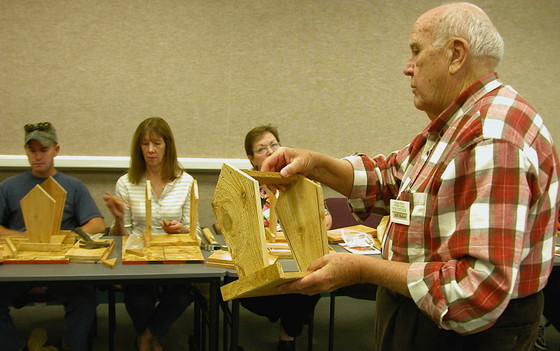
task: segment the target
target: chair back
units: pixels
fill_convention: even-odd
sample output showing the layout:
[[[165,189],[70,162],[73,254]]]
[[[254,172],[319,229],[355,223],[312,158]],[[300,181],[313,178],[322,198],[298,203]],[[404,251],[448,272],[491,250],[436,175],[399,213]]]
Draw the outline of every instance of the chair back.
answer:
[[[362,224],[376,229],[382,217],[383,216],[372,214],[362,223],[357,220],[352,213],[350,209],[346,198],[327,198],[325,201],[326,206],[332,217],[332,222],[331,229],[335,229]]]

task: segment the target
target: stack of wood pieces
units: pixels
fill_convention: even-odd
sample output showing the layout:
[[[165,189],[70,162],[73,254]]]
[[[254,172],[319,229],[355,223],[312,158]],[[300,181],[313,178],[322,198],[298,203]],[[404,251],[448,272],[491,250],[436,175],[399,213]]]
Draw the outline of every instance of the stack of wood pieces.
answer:
[[[107,247],[90,248],[86,248],[80,247],[81,243],[80,241],[75,243],[73,247],[66,252],[65,257],[69,259],[73,263],[100,263],[108,259],[114,248],[114,244],[113,240],[109,239],[93,239],[93,241],[102,242],[107,241],[111,244]]]
[[[51,237],[52,243],[33,243],[29,242],[30,238],[26,236],[10,236],[0,237],[0,251],[3,263],[17,264],[18,263],[24,264],[57,263],[69,263],[69,259],[65,257],[66,251],[71,248],[74,242],[74,237],[67,231],[60,231],[61,235],[55,235]]]
[[[129,237],[123,237],[122,252],[122,264],[128,264],[151,263],[175,263],[198,262],[203,262],[204,260],[196,235],[186,234],[152,234],[150,242],[150,246],[137,249],[128,249],[126,244]]]

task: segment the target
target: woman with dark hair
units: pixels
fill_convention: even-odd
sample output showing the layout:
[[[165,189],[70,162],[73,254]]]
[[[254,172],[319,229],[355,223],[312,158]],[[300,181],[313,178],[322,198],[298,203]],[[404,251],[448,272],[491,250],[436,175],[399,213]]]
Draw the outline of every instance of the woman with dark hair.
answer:
[[[194,179],[179,166],[174,138],[170,127],[166,121],[158,117],[150,117],[139,124],[132,139],[130,166],[128,173],[118,179],[115,192],[117,197],[124,201],[117,201],[108,193],[104,198],[115,219],[111,229],[111,235],[127,235],[142,236],[146,228],[146,220],[145,197],[146,181],[150,180],[152,188],[152,225],[152,235],[171,233],[199,232],[198,223],[190,223],[190,196]],[[182,314],[192,301],[191,288],[190,284],[162,284],[128,285],[124,286],[124,302],[138,336],[136,341],[138,349],[142,351],[163,350],[161,341],[171,326]]]
[[[295,350],[295,338],[301,334],[304,325],[314,309],[321,295],[310,296],[298,294],[287,294],[270,296],[248,298],[240,299],[240,303],[251,312],[266,317],[272,322],[280,321],[279,339],[277,351],[290,351]],[[252,165],[254,170],[259,170],[264,160],[281,146],[277,129],[270,125],[262,125],[254,128],[246,134],[245,147],[246,154]],[[260,189],[264,223],[265,227],[276,224],[269,223],[270,210],[269,194],[262,185]],[[328,230],[332,221],[330,214],[325,212],[325,221]]]

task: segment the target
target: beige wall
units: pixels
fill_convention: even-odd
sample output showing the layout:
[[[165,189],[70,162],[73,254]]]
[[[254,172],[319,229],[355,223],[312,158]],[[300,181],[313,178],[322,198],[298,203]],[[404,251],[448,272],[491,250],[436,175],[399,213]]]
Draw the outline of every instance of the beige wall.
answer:
[[[173,127],[181,157],[244,158],[243,139],[246,131],[258,124],[271,123],[279,126],[283,144],[316,149],[338,157],[359,151],[371,154],[389,152],[406,144],[428,121],[424,114],[414,109],[408,79],[401,74],[408,53],[407,38],[411,25],[417,16],[441,1],[292,0],[284,1],[260,0],[223,1],[166,0],[160,1],[123,0],[107,1],[74,0],[0,0],[0,117],[2,128],[0,155],[22,155],[22,125],[28,122],[50,120],[58,129],[64,155],[127,156],[131,136],[138,123],[148,116],[162,116]],[[560,121],[555,115],[559,90],[557,82],[560,53],[560,5],[558,1],[530,0],[497,1],[483,0],[474,2],[485,8],[506,40],[506,54],[498,72],[505,82],[512,85],[540,111],[555,137],[560,138]],[[100,198],[105,190],[111,191],[122,170],[108,172],[68,171],[85,182],[105,211]],[[209,204],[217,174],[210,172],[191,172],[199,181],[201,189],[201,224],[207,226],[214,220]],[[15,173],[0,164],[0,180]]]

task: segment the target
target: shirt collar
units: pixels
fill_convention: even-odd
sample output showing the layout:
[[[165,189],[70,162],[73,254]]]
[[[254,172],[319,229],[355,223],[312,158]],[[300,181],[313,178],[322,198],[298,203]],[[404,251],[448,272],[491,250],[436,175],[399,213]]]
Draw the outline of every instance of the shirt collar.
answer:
[[[454,121],[458,116],[462,116],[480,100],[484,96],[490,92],[502,86],[502,84],[498,79],[497,73],[494,72],[487,75],[482,78],[463,91],[455,101],[448,107],[434,120],[425,128],[425,133],[429,135],[433,135],[437,134],[441,136]]]

